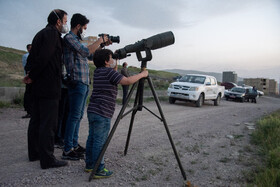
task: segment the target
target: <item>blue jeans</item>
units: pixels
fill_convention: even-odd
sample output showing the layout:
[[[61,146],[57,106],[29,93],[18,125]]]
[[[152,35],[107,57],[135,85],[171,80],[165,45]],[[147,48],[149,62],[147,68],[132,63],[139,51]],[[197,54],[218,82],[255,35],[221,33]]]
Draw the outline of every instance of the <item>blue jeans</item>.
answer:
[[[80,122],[83,116],[89,89],[87,85],[81,82],[78,82],[75,88],[68,88],[69,106],[69,111],[68,118],[66,124],[64,137],[64,141],[65,145],[64,149],[66,152],[73,148],[78,146],[78,138],[79,132]]]
[[[89,133],[86,145],[86,161],[85,159],[87,169],[93,169],[101,152],[104,145],[107,139],[110,128],[111,118],[106,118],[97,114],[89,112],[88,113],[89,129]],[[104,156],[97,170],[98,171],[103,169],[104,167]]]

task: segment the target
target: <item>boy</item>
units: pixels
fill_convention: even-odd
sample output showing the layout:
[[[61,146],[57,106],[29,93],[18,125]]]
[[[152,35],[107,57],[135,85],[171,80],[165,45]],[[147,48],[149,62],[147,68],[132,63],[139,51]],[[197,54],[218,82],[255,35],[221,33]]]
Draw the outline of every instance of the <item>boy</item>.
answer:
[[[116,60],[112,59],[113,54],[111,50],[107,49],[96,50],[93,59],[96,69],[94,73],[93,82],[93,89],[88,108],[87,113],[89,124],[89,133],[86,146],[86,166],[85,171],[90,173],[93,169],[101,151],[107,139],[110,128],[111,119],[115,110],[115,106],[117,94],[117,84],[125,85],[129,85],[135,83],[140,79],[148,76],[148,71],[146,70],[136,75],[130,77],[126,77],[121,74],[117,71],[117,67]],[[96,179],[109,177],[114,173],[107,170],[104,165],[104,157],[100,164],[94,177]]]

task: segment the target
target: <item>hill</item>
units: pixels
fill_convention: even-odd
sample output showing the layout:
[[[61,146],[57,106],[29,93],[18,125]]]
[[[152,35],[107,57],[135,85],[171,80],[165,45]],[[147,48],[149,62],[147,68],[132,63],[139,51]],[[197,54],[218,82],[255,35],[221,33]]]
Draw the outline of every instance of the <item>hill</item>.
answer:
[[[222,82],[222,73],[210,72],[206,72],[193,70],[189,70],[175,69],[166,69],[162,71],[165,71],[175,73],[177,73],[181,75],[192,74],[201,74],[213,76],[217,79],[218,82]],[[237,79],[238,83],[239,81],[243,81],[243,78],[239,77]]]
[[[0,69],[1,67],[0,76],[0,87],[22,87],[26,86],[22,82],[23,76],[24,78],[24,73],[22,65],[22,57],[26,52],[27,51],[17,50],[17,49],[0,46]],[[179,75],[178,73],[175,73],[163,71],[151,70],[149,68],[149,75],[152,79],[153,80],[154,86],[156,89],[166,89],[169,85],[169,83],[173,81],[173,77],[175,77]],[[140,68],[130,66],[132,67],[127,68],[131,75],[135,74],[140,72]],[[92,75],[95,68],[95,67],[92,62],[90,63],[89,63],[91,75]],[[118,68],[119,70],[123,67],[119,66]]]
[[[22,82],[23,76],[24,78],[24,73],[21,60],[22,60],[22,55],[26,53],[26,51],[19,50],[0,46],[0,69],[1,67],[0,76],[0,86],[3,87],[21,87],[25,85]]]

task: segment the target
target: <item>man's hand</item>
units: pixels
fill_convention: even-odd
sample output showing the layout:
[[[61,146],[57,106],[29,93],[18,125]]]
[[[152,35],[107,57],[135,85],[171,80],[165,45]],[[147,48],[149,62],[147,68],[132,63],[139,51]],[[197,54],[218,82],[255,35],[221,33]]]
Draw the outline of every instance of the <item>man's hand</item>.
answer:
[[[108,35],[104,34],[102,37],[98,38],[98,41],[101,41],[99,42],[105,46],[108,46],[112,44],[112,41],[109,40]]]
[[[24,77],[23,81],[25,84],[29,84],[33,82],[29,76],[28,74]]]

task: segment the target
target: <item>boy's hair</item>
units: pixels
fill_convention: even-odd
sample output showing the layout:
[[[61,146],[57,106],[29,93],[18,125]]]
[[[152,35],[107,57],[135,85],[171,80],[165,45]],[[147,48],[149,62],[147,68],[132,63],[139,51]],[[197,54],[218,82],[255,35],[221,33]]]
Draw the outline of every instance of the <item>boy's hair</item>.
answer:
[[[71,29],[75,28],[79,23],[82,27],[83,26],[89,23],[89,20],[86,18],[87,17],[81,14],[77,13],[72,16],[70,24],[71,24]]]
[[[54,11],[53,9],[49,15],[47,21],[48,19],[48,24],[52,25],[56,25],[58,19],[60,19],[62,22],[64,15],[68,15],[67,14],[64,10],[59,9],[55,9]]]
[[[93,57],[93,61],[94,63],[97,68],[100,67],[105,67],[106,64],[105,63],[106,60],[108,62],[110,58],[110,54],[112,57],[113,53],[111,50],[107,49],[98,49],[100,50],[96,50]]]

